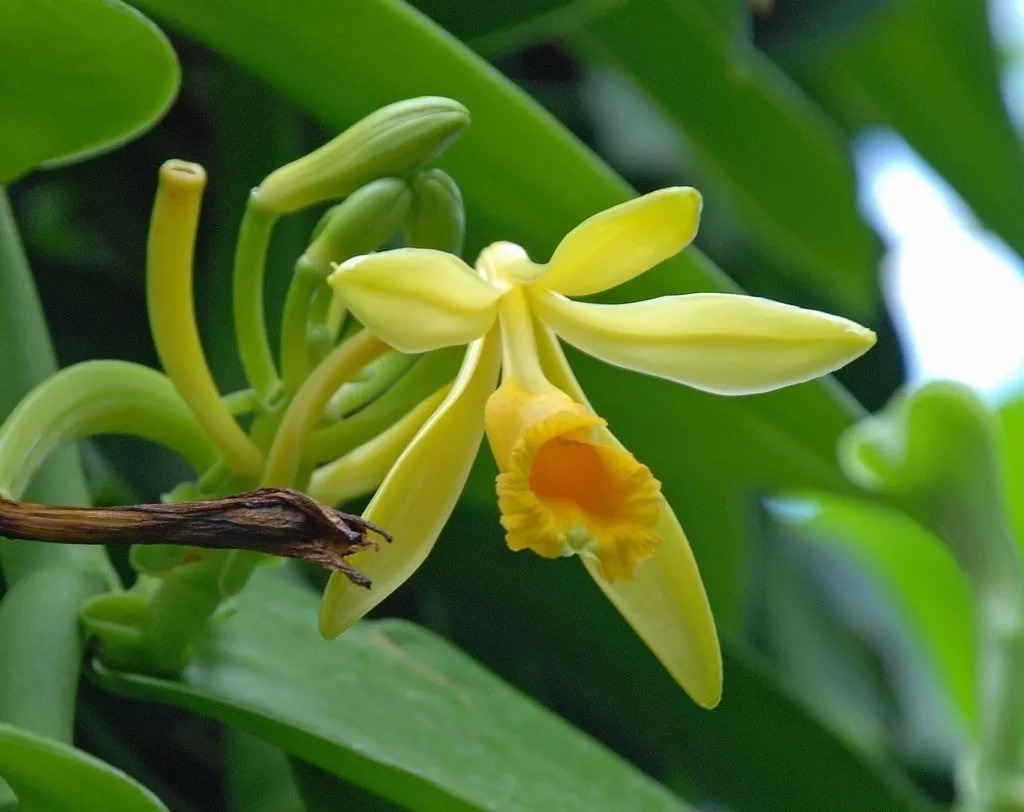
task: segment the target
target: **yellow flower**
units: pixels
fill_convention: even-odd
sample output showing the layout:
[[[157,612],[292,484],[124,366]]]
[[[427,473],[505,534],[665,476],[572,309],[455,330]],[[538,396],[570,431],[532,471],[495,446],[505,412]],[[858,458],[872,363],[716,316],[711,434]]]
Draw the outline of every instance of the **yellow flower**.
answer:
[[[445,399],[395,464],[365,514],[394,533],[394,545],[354,563],[375,581],[371,594],[357,592],[342,579],[331,579],[322,609],[321,628],[328,637],[340,633],[409,576],[431,549],[461,490],[485,428],[498,467],[498,501],[509,547],[551,557],[578,554],[596,582],[684,689],[702,706],[715,706],[721,694],[721,658],[710,608],[689,545],[655,478],[613,436],[588,403],[561,350],[558,337],[609,363],[716,393],[734,395],[768,391],[829,373],[865,352],[875,341],[873,332],[840,317],[751,297],[723,294],[693,294],[618,305],[583,303],[567,298],[602,292],[632,279],[686,247],[697,232],[701,195],[688,187],[656,191],[588,218],[562,240],[548,264],[534,263],[520,246],[495,242],[480,255],[475,270],[453,255],[431,250],[402,249],[354,258],[338,266],[330,281],[355,316],[374,334],[403,352],[418,353],[458,344],[471,345],[459,374]]]

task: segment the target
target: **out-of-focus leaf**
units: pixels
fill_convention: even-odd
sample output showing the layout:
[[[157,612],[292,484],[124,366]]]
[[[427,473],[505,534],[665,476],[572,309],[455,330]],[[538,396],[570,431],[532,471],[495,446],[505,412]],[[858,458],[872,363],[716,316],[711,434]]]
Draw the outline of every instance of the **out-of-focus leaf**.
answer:
[[[962,574],[941,541],[903,514],[868,502],[814,493],[796,501],[769,502],[771,518],[806,544],[841,553],[879,583],[909,627],[908,641],[919,647],[965,730],[972,730],[975,723],[974,616],[968,587]]]
[[[822,106],[852,131],[868,125],[886,125],[896,130],[949,182],[983,222],[1018,252],[1024,254],[1024,222],[1018,213],[1024,209],[1024,146],[1008,117],[1000,91],[997,61],[989,31],[985,0],[939,0],[924,3],[911,0],[896,0],[833,40],[828,48],[792,53],[791,67]]]
[[[140,0],[144,9],[247,67],[338,131],[377,107],[406,96],[444,94],[465,103],[473,117],[472,126],[440,161],[462,187],[471,226],[470,243],[477,248],[495,238],[520,242],[538,259],[546,259],[562,236],[587,217],[630,196],[631,190],[538,106],[460,44],[411,9],[394,0],[309,0],[301,5],[265,0],[250,0],[242,17],[231,6],[190,0]],[[781,392],[738,400],[716,398],[586,363],[580,365],[581,379],[613,427],[662,478],[687,528],[720,622],[734,620],[745,556],[744,502],[756,487],[784,488],[791,486],[844,487],[832,457],[836,437],[858,411],[845,392],[829,383],[805,385]],[[696,290],[735,290],[734,286],[696,250],[691,249],[614,292],[621,301]],[[666,441],[660,425],[679,425],[682,447]],[[357,77],[339,92],[338,76]]]
[[[838,306],[863,315],[872,312],[874,258],[869,231],[857,211],[853,171],[839,133],[773,63],[725,29],[699,3],[670,0],[632,0],[612,6],[607,13],[587,20],[582,27],[586,33],[572,33],[568,42],[598,59],[607,59],[633,78],[685,134],[700,166],[724,187],[767,251],[806,285]]]
[[[17,812],[80,812],[84,810],[103,810],[107,812],[167,812],[167,808],[151,793],[122,772],[75,748],[0,722],[0,774],[12,787],[18,796]]]
[[[691,788],[701,798],[737,812],[849,812],[935,809],[890,763],[876,761],[820,721],[730,635],[723,636],[724,688],[722,703],[710,712],[691,702],[601,594],[576,560],[544,560],[529,552],[511,553],[504,545],[494,511],[456,515],[457,539],[443,540],[413,581],[395,596],[434,621],[447,638],[457,642],[582,727],[586,725],[657,778]]]
[[[173,50],[161,32],[141,14],[117,0],[36,0],[32,2],[7,4],[0,29],[0,121],[0,183],[9,183],[40,164],[72,161],[119,144],[151,125],[166,109],[178,89],[178,64]]]
[[[180,705],[258,734],[309,762],[413,810],[559,810],[563,812],[638,808],[682,812],[688,807],[645,775],[499,680],[442,639],[406,622],[383,621],[360,624],[334,643],[325,642],[316,631],[317,596],[265,572],[258,573],[240,599],[237,614],[204,639],[182,682],[99,670],[99,683],[112,690]]]

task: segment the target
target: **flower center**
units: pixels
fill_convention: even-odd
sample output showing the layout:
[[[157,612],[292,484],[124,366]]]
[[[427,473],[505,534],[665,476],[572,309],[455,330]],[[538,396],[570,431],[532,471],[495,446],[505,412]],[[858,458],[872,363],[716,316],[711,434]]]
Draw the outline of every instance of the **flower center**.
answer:
[[[476,266],[482,277],[495,286],[506,288],[519,284],[530,284],[545,273],[546,267],[533,262],[522,247],[511,242],[501,241],[490,245],[482,251],[478,258]]]
[[[654,528],[662,508],[659,484],[646,467],[604,435],[604,421],[561,393],[533,394],[517,386],[503,385],[489,400],[487,412],[487,433],[502,471],[497,480],[498,498],[508,545],[514,550],[530,549],[547,558],[579,554],[595,562],[602,576],[609,581],[631,577],[634,568],[656,550],[661,540]]]
[[[558,437],[547,442],[539,449],[534,457],[529,479],[530,489],[542,500],[564,500],[575,504],[582,512],[607,519],[615,514],[619,499],[615,484],[605,468],[594,446],[562,437]]]

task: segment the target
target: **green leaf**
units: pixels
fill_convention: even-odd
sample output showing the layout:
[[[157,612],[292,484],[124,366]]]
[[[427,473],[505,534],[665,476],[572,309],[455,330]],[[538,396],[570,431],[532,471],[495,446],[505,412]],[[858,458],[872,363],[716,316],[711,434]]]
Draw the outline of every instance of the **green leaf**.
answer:
[[[182,682],[101,670],[96,679],[110,690],[182,706],[258,734],[292,754],[412,810],[561,810],[686,810],[686,806],[646,776],[513,689],[441,639],[409,623],[392,621],[365,622],[330,644],[316,633],[317,596],[265,572],[258,572],[240,598],[237,615],[219,624],[202,642]]]
[[[37,166],[70,162],[116,146],[147,128],[163,114],[176,93],[179,69],[173,49],[159,30],[137,12],[117,0],[35,0],[29,3],[12,3],[5,9],[0,36],[0,96],[4,99],[0,117],[0,143],[5,144],[0,159],[0,184],[9,183]]]
[[[445,636],[569,717],[570,721],[600,737],[657,778],[691,788],[701,798],[737,812],[823,812],[903,811],[935,809],[891,762],[878,762],[821,721],[730,634],[723,635],[724,694],[720,706],[709,712],[690,702],[574,559],[544,560],[530,552],[510,553],[493,511],[460,513],[456,519],[462,538],[439,546],[402,594],[403,607],[436,620]]]
[[[1024,255],[1024,225],[1018,213],[1024,209],[1024,150],[1002,100],[997,60],[989,30],[988,3],[983,0],[941,0],[925,3],[903,0],[888,3],[884,13],[871,14],[863,25],[849,28],[829,49],[811,49],[811,56],[792,60],[791,67],[818,101],[851,131],[880,123],[896,129],[932,166],[952,184],[982,222],[998,234],[1019,253]]]
[[[457,41],[396,0],[309,0],[301,4],[250,0],[242,17],[229,7],[192,0],[140,0],[144,9],[250,69],[338,132],[371,110],[398,98],[443,93],[467,105],[473,117],[472,125],[440,162],[463,189],[471,232],[470,243],[477,248],[497,238],[523,243],[535,258],[546,259],[562,236],[587,217],[632,195],[632,190],[537,105]],[[737,401],[704,395],[586,362],[580,365],[580,378],[614,429],[662,479],[688,530],[720,623],[734,622],[747,544],[742,512],[754,489],[798,486],[845,487],[832,459],[835,440],[859,409],[842,390],[827,382]],[[693,248],[616,291],[617,298],[631,300],[697,290],[735,290],[735,285]],[[685,454],[665,439],[662,424],[695,427],[684,433]],[[337,76],[352,78],[339,93]],[[658,420],[652,420],[652,404],[657,404]]]
[[[78,812],[82,810],[103,810],[107,812],[167,812],[167,808],[151,793],[122,772],[75,748],[0,722],[0,773],[18,794],[18,812]]]
[[[929,670],[941,686],[948,702],[955,710],[965,730],[972,730],[976,722],[976,701],[973,610],[968,585],[942,541],[903,514],[870,502],[819,494],[800,494],[797,501],[769,502],[771,517],[804,543],[837,552],[869,574],[885,591],[899,615],[907,624],[906,641],[927,659]]]

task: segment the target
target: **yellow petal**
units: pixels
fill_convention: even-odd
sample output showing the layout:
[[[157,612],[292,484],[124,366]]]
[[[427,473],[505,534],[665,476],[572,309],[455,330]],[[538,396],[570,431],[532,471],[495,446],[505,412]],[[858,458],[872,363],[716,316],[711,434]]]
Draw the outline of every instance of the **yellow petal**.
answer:
[[[559,244],[540,282],[542,286],[569,296],[587,295],[610,289],[626,282],[679,252],[691,242],[697,232],[702,202],[701,194],[690,187],[675,187],[659,190],[611,208],[589,218],[570,232]]]
[[[355,317],[385,342],[405,353],[420,353],[443,347],[469,343],[485,334],[495,319],[497,301],[503,293],[480,278],[469,266],[453,255],[434,250],[405,248],[352,258],[337,266],[329,281]]]
[[[738,395],[764,392],[805,381],[832,372],[865,353],[876,341],[875,333],[845,318],[753,297],[713,293],[665,297],[631,304],[607,305],[574,302],[547,291],[530,291],[531,305],[536,316],[572,345],[606,362],[717,394]]]
[[[720,701],[722,686],[722,665],[720,648],[709,603],[689,544],[670,506],[661,496],[661,511],[654,528],[661,538],[661,545],[654,554],[636,567],[633,578],[610,583],[602,577],[595,562],[584,561],[595,582],[678,683],[701,707],[712,708]],[[537,331],[538,350],[551,382],[580,403],[589,405],[556,340],[550,331],[539,325]],[[607,429],[601,428],[600,432],[609,444],[621,445]]]
[[[381,545],[381,550],[358,553],[349,562],[373,581],[369,590],[354,585],[343,575],[333,574],[325,591],[320,614],[320,631],[327,638],[336,637],[386,597],[415,571],[429,553],[461,494],[482,438],[484,404],[495,387],[500,360],[500,349],[496,330],[471,345],[455,382],[445,399],[392,468],[363,515],[392,534],[393,542]]]
[[[584,558],[585,566],[603,592],[692,699],[704,708],[714,708],[720,700],[722,691],[722,661],[715,625],[695,560],[687,540],[670,506],[662,499],[662,513],[654,529],[661,536],[661,544],[655,554],[638,565],[631,579],[609,582],[602,577],[596,563]]]

